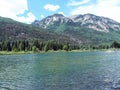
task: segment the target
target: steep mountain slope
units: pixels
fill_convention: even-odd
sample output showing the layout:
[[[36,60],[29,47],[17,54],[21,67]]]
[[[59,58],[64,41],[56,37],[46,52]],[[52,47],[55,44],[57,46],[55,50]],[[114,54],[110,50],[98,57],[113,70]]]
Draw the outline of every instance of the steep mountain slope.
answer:
[[[39,20],[35,20],[32,24],[32,25],[43,28],[48,30],[57,32],[64,31],[67,23],[71,23],[74,22],[70,19],[66,17],[61,14],[55,14],[50,16],[49,16],[40,21]]]
[[[40,21],[38,20],[34,21],[33,24],[40,27],[45,28],[46,28],[51,25],[57,25],[69,22],[72,22],[72,20],[66,17],[61,14],[55,14],[51,16],[49,16]]]
[[[55,25],[59,25],[60,27],[62,23],[62,25],[65,24],[70,25],[78,27],[82,27],[87,28],[98,31],[104,32],[108,32],[113,30],[114,31],[120,31],[120,23],[117,22],[111,19],[104,17],[97,16],[92,14],[76,15],[70,17],[66,17],[60,14],[56,14],[49,16],[40,21],[36,20],[37,21],[33,22],[33,25],[40,26],[38,27],[46,28],[50,29],[50,26]]]
[[[115,40],[120,41],[120,23],[117,22],[111,19],[104,17],[97,16],[92,14],[78,15],[73,16],[69,17],[66,17],[60,14],[56,14],[49,16],[40,21],[38,21],[38,20],[32,23],[34,25],[38,27],[41,27],[47,29],[48,31],[52,31],[63,34],[69,37],[70,39],[75,41],[80,44],[82,43],[97,44],[106,43],[110,43]]]
[[[86,14],[82,15],[77,15],[69,17],[71,19],[75,22],[78,23],[78,22],[81,23],[81,26],[85,26],[84,27],[99,31],[104,32],[109,32],[111,30],[120,31],[120,23],[117,22],[111,19],[103,17],[98,16],[91,14]]]

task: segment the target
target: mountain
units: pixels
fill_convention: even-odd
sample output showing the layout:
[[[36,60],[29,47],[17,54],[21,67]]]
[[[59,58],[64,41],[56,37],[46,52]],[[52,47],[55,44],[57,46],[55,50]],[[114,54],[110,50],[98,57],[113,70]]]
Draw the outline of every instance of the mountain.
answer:
[[[38,39],[42,41],[58,41],[63,42],[76,43],[68,38],[70,37],[64,35],[58,34],[54,32],[39,28],[39,27],[34,26],[30,24],[26,24],[15,21],[11,19],[7,18],[0,17],[0,41],[8,40],[12,41],[21,40],[29,40]]]
[[[117,22],[111,19],[104,17],[97,16],[92,14],[76,15],[68,17],[66,17],[61,14],[56,14],[49,16],[40,21],[38,20],[35,21],[31,24],[26,24],[18,22],[8,18],[0,17],[0,41],[7,40],[13,41],[18,40],[29,40],[38,39],[42,41],[58,41],[62,43],[66,43],[67,42],[71,44],[77,45],[84,44],[97,44],[110,43],[114,41],[120,41],[120,23]]]
[[[99,31],[104,32],[109,32],[111,30],[120,31],[120,23],[117,22],[111,19],[104,17],[97,16],[92,14],[86,14],[82,15],[75,15],[70,17],[68,17],[74,21],[72,22],[79,23],[82,25],[80,26],[84,26],[84,27]]]
[[[61,14],[55,14],[51,16],[49,16],[40,21],[39,20],[35,20],[33,23],[33,25],[40,26],[38,27],[46,28],[51,25],[58,24],[58,25],[61,24],[69,22],[72,22],[72,20],[66,17]]]
[[[67,36],[72,40],[73,40],[79,44],[83,43],[96,44],[106,43],[110,43],[116,40],[119,41],[120,41],[120,23],[117,22],[111,19],[104,17],[97,16],[92,14],[77,15],[69,16],[71,17],[66,17],[60,14],[56,14],[49,16],[45,18],[44,19],[39,21],[40,20],[36,20],[36,21],[32,23],[32,25],[46,29],[49,31],[51,31],[63,34]]]
[[[48,28],[49,30],[49,26],[54,25],[58,25],[60,26],[62,24],[70,24],[70,22],[72,26],[75,25],[78,27],[78,26],[81,27],[92,29],[98,31],[104,32],[108,32],[113,30],[114,31],[120,31],[120,23],[117,22],[111,19],[104,17],[97,16],[92,14],[76,15],[68,17],[66,17],[61,14],[55,14],[50,16],[49,16],[40,21],[38,20],[34,21],[33,24],[34,25],[44,28]]]

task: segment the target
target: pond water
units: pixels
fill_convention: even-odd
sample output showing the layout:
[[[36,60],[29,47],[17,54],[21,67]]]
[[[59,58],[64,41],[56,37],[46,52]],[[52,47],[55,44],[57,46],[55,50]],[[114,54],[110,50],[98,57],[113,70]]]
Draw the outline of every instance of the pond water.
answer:
[[[32,54],[12,55],[1,55],[0,58],[0,90],[120,90],[120,51],[109,52],[105,51],[98,51],[94,52],[68,52],[50,53]]]

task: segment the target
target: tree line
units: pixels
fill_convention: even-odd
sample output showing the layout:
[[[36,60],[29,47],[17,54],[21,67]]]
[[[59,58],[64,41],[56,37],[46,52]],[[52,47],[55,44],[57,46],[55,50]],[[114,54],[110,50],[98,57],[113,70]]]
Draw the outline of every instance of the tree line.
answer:
[[[37,52],[38,51],[42,51],[55,50],[55,51],[58,50],[64,50],[68,51],[69,49],[69,45],[70,44],[66,43],[63,44],[57,41],[54,41],[42,42],[38,40],[30,40],[32,41],[27,40],[24,40],[20,41],[1,41],[0,44],[0,51],[17,51],[15,52],[20,51],[33,51]]]
[[[86,50],[93,49],[91,50],[98,49],[103,49],[116,48],[120,48],[120,43],[119,43],[115,41],[110,45],[86,45],[88,44],[80,45],[71,45],[68,43],[61,43],[58,41],[52,41],[42,42],[38,40],[30,40],[32,41],[26,40],[20,40],[16,41],[1,41],[0,44],[0,51],[16,51],[14,52],[23,51],[32,51],[36,52],[43,51],[47,52],[49,50],[53,50],[55,51],[60,50],[64,50],[68,51],[73,50]]]

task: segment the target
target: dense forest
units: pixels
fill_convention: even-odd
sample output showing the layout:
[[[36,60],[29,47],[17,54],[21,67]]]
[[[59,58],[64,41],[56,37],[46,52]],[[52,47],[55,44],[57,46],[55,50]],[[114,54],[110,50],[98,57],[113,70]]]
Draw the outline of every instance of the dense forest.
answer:
[[[72,45],[66,42],[67,43],[61,43],[58,41],[50,41],[42,42],[39,40],[29,40],[31,41],[25,40],[21,40],[23,41],[17,40],[19,41],[1,41],[0,44],[0,51],[12,51],[16,52],[21,51],[27,51],[25,52],[30,51],[38,52],[43,51],[44,51],[46,52],[50,50],[55,50],[53,51],[62,50],[68,51],[73,50],[87,50],[102,49],[116,48],[120,48],[120,43],[119,43],[115,41],[110,45],[86,45],[88,44],[81,45],[77,46],[79,45]]]

